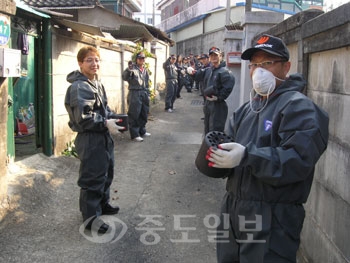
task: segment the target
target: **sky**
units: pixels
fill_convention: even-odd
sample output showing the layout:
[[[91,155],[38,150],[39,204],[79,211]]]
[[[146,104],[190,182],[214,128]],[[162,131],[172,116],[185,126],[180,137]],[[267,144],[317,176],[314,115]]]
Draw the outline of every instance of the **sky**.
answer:
[[[336,8],[343,4],[350,2],[349,0],[324,0],[324,11],[326,11],[326,12]]]

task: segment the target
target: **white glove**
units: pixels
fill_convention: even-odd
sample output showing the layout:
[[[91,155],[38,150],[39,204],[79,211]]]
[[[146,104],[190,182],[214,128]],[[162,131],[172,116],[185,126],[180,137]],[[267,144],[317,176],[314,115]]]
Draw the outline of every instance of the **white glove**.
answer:
[[[214,149],[213,147],[210,148],[208,152],[208,160],[210,161],[208,165],[211,167],[220,168],[233,168],[239,165],[241,161],[245,154],[245,149],[247,148],[238,143],[224,143],[219,145],[218,144],[218,149]]]
[[[212,97],[206,96],[206,100],[211,101],[217,101],[218,99],[218,97],[214,95],[210,96]]]
[[[187,67],[187,73],[191,75],[194,74],[195,70],[195,69],[191,67]]]
[[[111,133],[109,134],[115,135],[121,132],[118,130],[121,130],[125,129],[125,127],[119,126],[118,127],[117,122],[121,121],[121,119],[110,119],[106,120],[106,127],[107,127],[109,132]]]

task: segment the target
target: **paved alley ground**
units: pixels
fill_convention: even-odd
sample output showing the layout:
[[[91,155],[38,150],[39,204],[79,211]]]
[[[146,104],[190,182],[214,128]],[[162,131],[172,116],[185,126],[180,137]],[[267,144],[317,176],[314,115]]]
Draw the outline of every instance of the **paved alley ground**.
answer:
[[[150,120],[147,125],[147,129],[152,135],[140,143],[131,141],[128,133],[115,136],[116,150],[115,178],[111,190],[112,204],[120,206],[121,210],[117,215],[103,217],[113,228],[111,233],[101,236],[93,236],[88,232],[81,231],[82,220],[78,205],[79,189],[76,183],[78,175],[79,161],[73,157],[47,157],[39,153],[12,164],[9,179],[9,200],[11,208],[0,223],[0,262],[78,262],[163,263],[216,263],[216,251],[213,239],[215,232],[216,216],[219,212],[221,200],[225,192],[225,180],[209,178],[203,175],[195,168],[194,161],[202,140],[203,122],[202,99],[197,92],[189,93],[182,91],[183,99],[178,99],[175,103],[176,110],[172,113],[165,112],[163,100],[152,106]]]

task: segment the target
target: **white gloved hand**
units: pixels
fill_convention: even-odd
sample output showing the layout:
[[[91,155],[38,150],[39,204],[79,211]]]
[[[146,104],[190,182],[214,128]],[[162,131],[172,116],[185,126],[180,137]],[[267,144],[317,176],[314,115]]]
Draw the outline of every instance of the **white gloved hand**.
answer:
[[[106,126],[108,130],[111,133],[109,134],[115,135],[119,133],[121,132],[118,130],[122,130],[126,128],[118,125],[116,124],[120,121],[122,120],[120,119],[109,119],[107,120],[106,121]]]
[[[218,144],[218,149],[215,149],[211,147],[208,151],[208,160],[210,161],[208,165],[211,167],[220,168],[233,168],[239,165],[245,154],[245,149],[247,148],[238,143],[224,143],[219,145]]]
[[[187,67],[187,73],[191,75],[194,74],[195,70],[195,69],[191,67]]]
[[[218,99],[218,97],[214,95],[210,96],[212,97],[206,96],[206,100],[211,101],[217,101]]]

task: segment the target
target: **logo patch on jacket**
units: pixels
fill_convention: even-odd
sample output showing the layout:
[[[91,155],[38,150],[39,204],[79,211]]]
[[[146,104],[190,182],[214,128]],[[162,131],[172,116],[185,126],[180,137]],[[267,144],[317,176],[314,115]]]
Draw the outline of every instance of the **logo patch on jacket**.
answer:
[[[272,121],[268,120],[265,120],[264,126],[266,127],[264,127],[265,131],[267,131],[271,130],[272,126]]]

